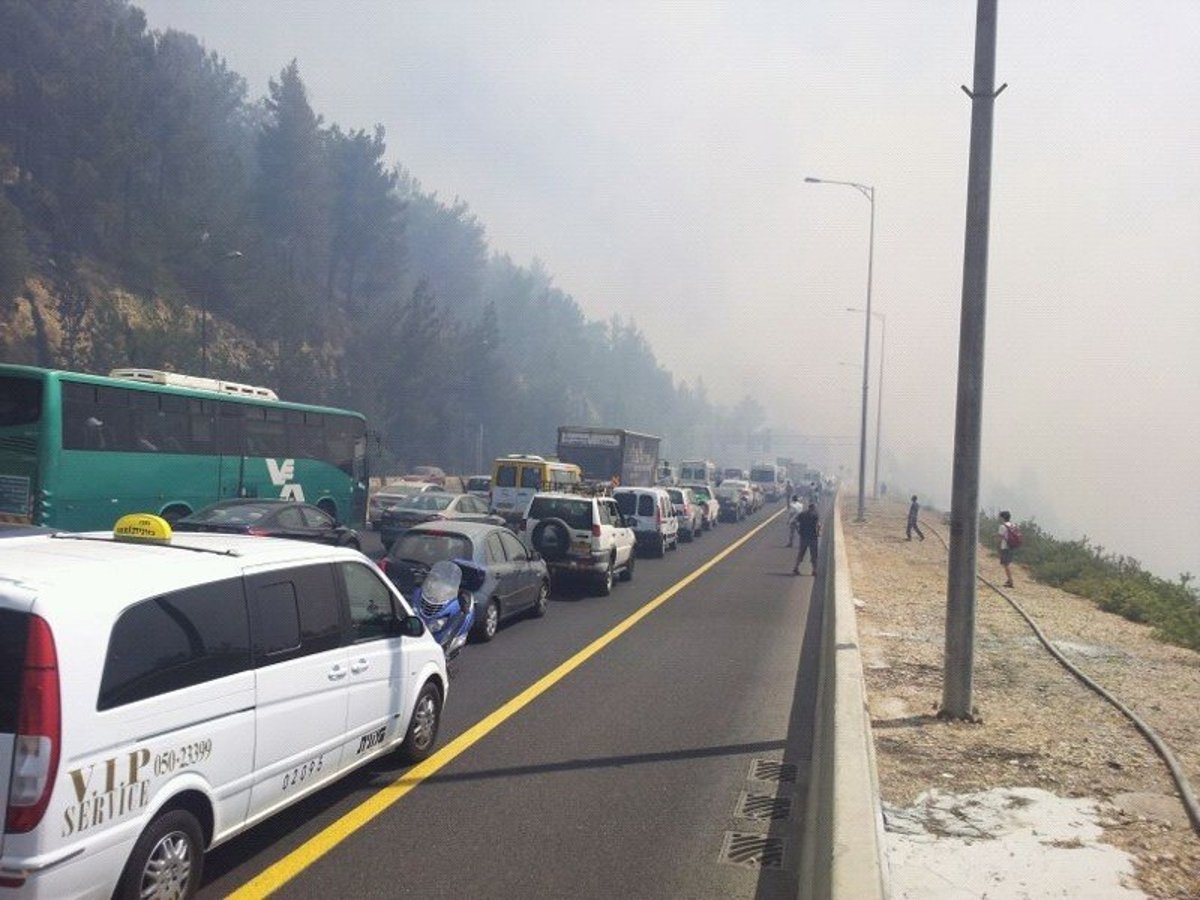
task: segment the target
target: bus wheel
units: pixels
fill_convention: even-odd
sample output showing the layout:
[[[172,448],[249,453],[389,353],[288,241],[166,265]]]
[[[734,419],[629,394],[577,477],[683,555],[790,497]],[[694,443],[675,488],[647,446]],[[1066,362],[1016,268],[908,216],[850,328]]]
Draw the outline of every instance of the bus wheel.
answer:
[[[166,520],[169,524],[173,525],[183,518],[191,513],[191,509],[183,505],[173,505],[166,508],[162,513],[162,518]]]
[[[337,511],[336,504],[328,498],[324,498],[315,505],[332,518],[336,520],[337,518]]]

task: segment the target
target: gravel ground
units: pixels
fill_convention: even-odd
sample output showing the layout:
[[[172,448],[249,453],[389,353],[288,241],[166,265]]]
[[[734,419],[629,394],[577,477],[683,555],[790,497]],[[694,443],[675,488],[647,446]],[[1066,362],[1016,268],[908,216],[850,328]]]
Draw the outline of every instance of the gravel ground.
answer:
[[[861,603],[858,618],[882,800],[905,807],[930,788],[964,793],[998,787],[1038,787],[1062,797],[1091,799],[1101,805],[1102,840],[1135,857],[1136,888],[1155,898],[1200,898],[1200,839],[1193,833],[1168,771],[1148,743],[1125,718],[1053,660],[1013,608],[996,592],[980,583],[977,602],[974,696],[978,723],[942,722],[935,715],[941,701],[947,552],[934,532],[949,536],[942,513],[926,510],[921,517],[927,540],[905,542],[906,503],[884,498],[868,507],[868,523],[855,523],[850,505],[842,507],[854,595]],[[1148,628],[1104,612],[1085,599],[1032,582],[1019,565],[1019,550],[1013,588],[1007,590],[1072,662],[1135,711],[1173,749],[1195,790],[1200,790],[1200,654],[1154,640]],[[1004,580],[996,555],[980,549],[979,570],[997,585]]]

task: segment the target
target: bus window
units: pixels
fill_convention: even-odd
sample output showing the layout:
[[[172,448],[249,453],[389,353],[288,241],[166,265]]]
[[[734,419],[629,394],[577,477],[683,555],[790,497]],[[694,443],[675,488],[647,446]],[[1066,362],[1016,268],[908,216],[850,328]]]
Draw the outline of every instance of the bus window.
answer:
[[[120,388],[98,387],[96,391],[95,417],[101,424],[105,441],[104,449],[117,450],[137,450],[137,442],[133,430],[133,421],[130,394],[135,393]]]
[[[186,398],[163,393],[158,399],[160,404],[154,428],[155,433],[162,438],[159,449],[164,452],[181,453],[192,452],[188,445],[188,402]]]
[[[243,433],[243,422],[241,405],[233,402],[222,401],[217,403],[219,414],[218,439],[218,450],[221,454],[239,456],[244,454]]]
[[[215,408],[212,401],[188,398],[188,426],[185,431],[187,452],[201,454],[211,454],[216,452],[216,433]]]
[[[61,384],[62,392],[62,436],[64,449],[77,450],[103,449],[101,423],[95,416],[96,410],[94,386],[65,381]]]
[[[286,410],[285,417],[288,433],[289,452],[294,456],[312,459],[324,459],[326,454],[324,430],[324,417],[321,413],[304,412],[297,410]]]
[[[10,376],[2,376],[0,380],[0,427],[20,426],[36,423],[40,418],[42,402],[43,386],[41,381],[30,378]]]
[[[243,436],[246,455],[258,457],[286,457],[288,452],[283,414],[281,410],[243,404]]]
[[[330,415],[326,417],[327,459],[348,475],[353,475],[356,442],[363,436],[363,426],[360,420],[351,417]]]

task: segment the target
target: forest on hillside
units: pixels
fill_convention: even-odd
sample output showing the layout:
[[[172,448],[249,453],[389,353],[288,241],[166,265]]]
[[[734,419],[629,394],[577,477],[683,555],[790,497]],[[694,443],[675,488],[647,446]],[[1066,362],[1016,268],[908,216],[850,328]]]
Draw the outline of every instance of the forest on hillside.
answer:
[[[343,128],[311,108],[298,62],[284,60],[264,97],[252,97],[246,82],[214,51],[186,32],[149,30],[143,13],[127,0],[0,0],[0,360],[103,373],[118,365],[160,368],[272,386],[285,398],[351,407],[367,414],[388,466],[437,462],[464,471],[503,452],[552,450],[558,424],[600,423],[661,434],[669,455],[708,454],[745,462],[767,450],[765,410],[750,396],[731,409],[712,402],[702,380],[690,383],[672,376],[633,321],[592,321],[536,260],[525,266],[490,248],[484,227],[465,202],[424,190],[414,174],[389,161],[384,129]]]

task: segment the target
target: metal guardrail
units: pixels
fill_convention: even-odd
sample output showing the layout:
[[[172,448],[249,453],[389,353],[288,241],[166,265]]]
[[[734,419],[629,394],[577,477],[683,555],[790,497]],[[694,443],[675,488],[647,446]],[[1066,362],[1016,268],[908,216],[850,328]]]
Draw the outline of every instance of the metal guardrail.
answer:
[[[835,496],[820,561],[822,599],[820,661],[811,771],[806,808],[799,892],[800,900],[885,900],[888,894],[883,822],[851,584],[842,523]]]

